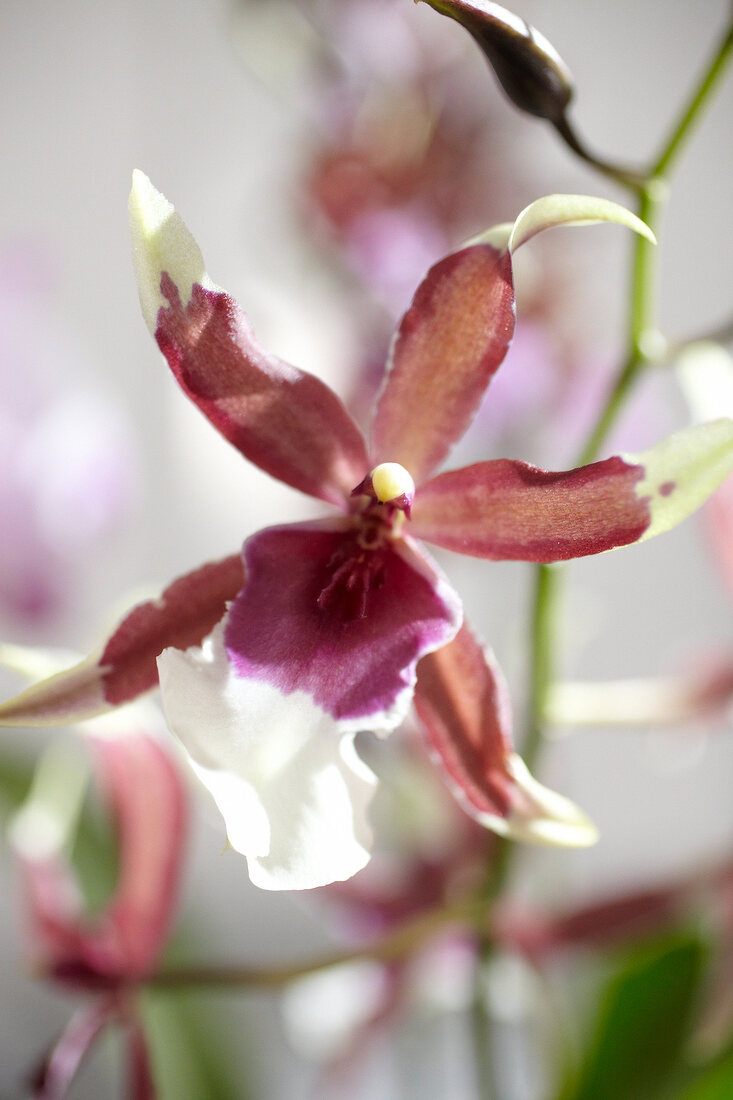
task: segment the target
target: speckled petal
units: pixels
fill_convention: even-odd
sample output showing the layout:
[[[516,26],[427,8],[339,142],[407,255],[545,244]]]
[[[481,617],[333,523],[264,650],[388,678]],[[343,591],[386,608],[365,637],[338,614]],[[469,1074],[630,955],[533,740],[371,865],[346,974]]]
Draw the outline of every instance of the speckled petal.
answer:
[[[411,511],[413,534],[449,549],[486,559],[552,562],[598,553],[659,535],[682,521],[712,494],[733,469],[733,420],[721,419],[679,431],[643,453],[620,455],[566,472],[548,472],[517,461],[501,460],[481,463],[437,476],[419,490]]]
[[[368,469],[365,446],[361,433],[336,395],[323,382],[267,353],[256,342],[251,326],[235,300],[214,285],[206,273],[198,246],[177,212],[141,172],[135,172],[129,206],[136,273],[144,316],[182,389],[224,437],[246,457],[272,476],[306,493],[343,506]]]
[[[399,326],[393,344],[384,385],[375,412],[372,449],[373,462],[397,462],[406,468],[417,485],[438,466],[468,427],[496,370],[504,359],[514,331],[514,294],[509,253],[481,243],[446,256],[428,272]]]
[[[644,472],[639,466],[616,457],[565,473],[547,472],[519,461],[502,460],[481,463],[439,475],[419,490],[412,509],[412,531],[420,537],[457,552],[494,560],[557,561],[597,553],[639,540],[651,523],[648,500],[636,492]]]

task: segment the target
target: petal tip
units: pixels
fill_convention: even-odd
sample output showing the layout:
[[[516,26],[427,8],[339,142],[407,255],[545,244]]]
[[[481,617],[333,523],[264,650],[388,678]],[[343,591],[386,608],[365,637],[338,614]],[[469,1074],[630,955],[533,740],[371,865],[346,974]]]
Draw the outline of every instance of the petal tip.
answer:
[[[643,541],[669,530],[691,515],[718,487],[733,470],[733,419],[721,418],[691,426],[673,434],[643,453],[636,455],[621,455],[624,462],[641,467],[644,476],[635,485],[636,496],[648,503],[649,523],[639,541]]]
[[[155,335],[159,308],[167,306],[160,289],[161,275],[166,271],[178,289],[183,306],[188,303],[193,284],[198,284],[214,289],[205,269],[202,255],[193,237],[173,206],[140,169],[134,169],[128,205],[130,229],[133,247],[133,261],[143,315],[150,331]]]
[[[514,753],[508,757],[507,766],[516,786],[517,796],[513,810],[505,820],[503,834],[511,839],[543,845],[570,848],[592,847],[600,837],[595,825],[579,807],[569,799],[540,784],[531,774],[521,757]]]
[[[657,243],[653,232],[642,220],[623,206],[610,200],[593,196],[562,194],[552,194],[536,200],[520,212],[514,224],[508,246],[511,253],[543,230],[561,226],[578,226],[599,224],[605,222],[619,224],[641,235],[653,244]]]

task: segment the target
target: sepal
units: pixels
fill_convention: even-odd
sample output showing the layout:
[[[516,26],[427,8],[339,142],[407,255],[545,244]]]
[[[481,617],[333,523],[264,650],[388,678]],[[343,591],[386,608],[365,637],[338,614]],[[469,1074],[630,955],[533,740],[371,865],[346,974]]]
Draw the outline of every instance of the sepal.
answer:
[[[158,598],[138,604],[120,622],[100,653],[42,680],[0,706],[0,726],[49,726],[74,723],[100,715],[153,689],[158,683],[156,657],[167,645],[184,647],[200,643],[224,614],[227,603],[235,597],[244,584],[242,557],[238,554],[203,566],[177,579]],[[0,661],[24,671],[44,669],[44,659],[30,657],[21,647],[2,647],[0,651]]]
[[[502,223],[490,228],[471,240],[469,244],[487,243],[498,249],[505,250],[511,254],[537,234],[548,229],[564,226],[576,227],[594,225],[606,222],[618,224],[630,229],[656,245],[656,239],[650,228],[639,218],[620,204],[600,197],[565,194],[552,194],[536,200],[523,209],[513,223]]]
[[[597,830],[584,813],[568,799],[539,784],[512,748],[509,698],[503,676],[491,653],[485,650],[464,625],[452,643],[420,661],[415,703],[430,749],[447,783],[461,805],[476,821],[503,837],[520,841],[566,847],[583,847],[596,842]]]

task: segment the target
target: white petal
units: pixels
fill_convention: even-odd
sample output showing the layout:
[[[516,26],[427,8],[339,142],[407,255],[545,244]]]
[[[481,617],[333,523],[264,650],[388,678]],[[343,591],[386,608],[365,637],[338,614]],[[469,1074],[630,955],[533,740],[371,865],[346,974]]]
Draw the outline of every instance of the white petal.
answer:
[[[304,692],[281,693],[272,683],[235,676],[223,644],[223,623],[218,626],[200,649],[166,650],[158,659],[164,708],[170,728],[182,741],[197,775],[212,794],[224,818],[230,845],[247,857],[251,881],[265,889],[308,889],[349,878],[368,862],[372,837],[366,814],[376,780],[353,749],[353,733],[346,732]]]

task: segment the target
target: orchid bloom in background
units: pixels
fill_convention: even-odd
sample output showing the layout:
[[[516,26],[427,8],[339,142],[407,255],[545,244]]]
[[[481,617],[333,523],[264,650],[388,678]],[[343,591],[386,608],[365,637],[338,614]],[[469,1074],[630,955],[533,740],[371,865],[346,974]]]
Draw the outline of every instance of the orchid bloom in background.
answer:
[[[98,656],[29,690],[0,708],[1,724],[67,722],[111,708],[153,687],[159,679],[166,718],[224,817],[230,845],[247,857],[252,882],[269,889],[312,887],[347,878],[367,863],[371,838],[366,813],[375,780],[353,748],[357,730],[390,731],[402,721],[414,695],[434,755],[461,802],[481,823],[508,837],[568,845],[592,843],[596,830],[573,804],[536,783],[512,748],[505,691],[498,671],[462,620],[461,601],[413,535],[454,551],[492,560],[560,561],[647,539],[680,521],[708,495],[733,466],[733,421],[722,420],[677,434],[643,454],[613,457],[567,473],[546,472],[517,461],[492,461],[434,475],[467,427],[508,348],[514,327],[512,253],[540,230],[565,223],[616,221],[649,236],[644,224],[615,203],[573,195],[539,199],[518,217],[444,258],[428,272],[397,329],[382,391],[373,417],[370,446],[338,399],[322,382],[261,350],[240,307],[209,280],[197,244],[169,202],[137,171],[129,204],[142,312],[183,391],[245,457],[285,483],[335,506],[338,514],[322,521],[268,528],[247,540],[242,553],[176,580],[160,599],[132,609]]]
[[[136,490],[136,456],[130,426],[113,401],[84,376],[82,355],[54,312],[55,273],[46,246],[28,239],[0,248],[0,464],[3,474],[0,484],[0,617],[37,625],[73,608],[84,567],[130,513]]]
[[[177,896],[187,825],[187,804],[181,781],[169,756],[150,732],[161,720],[137,706],[87,725],[87,743],[104,800],[113,816],[119,848],[117,884],[103,911],[92,916],[86,912],[79,885],[66,855],[79,775],[78,760],[70,769],[68,757],[43,758],[30,796],[12,823],[10,835],[18,861],[28,918],[27,929],[34,966],[43,976],[72,991],[94,994],[92,1001],[77,1011],[42,1063],[34,1079],[34,1100],[55,1100],[64,1096],[94,1040],[110,1024],[121,1026],[126,1036],[129,1095],[137,1100],[151,1100],[156,1095],[149,1055],[138,1014],[134,987],[156,968],[169,932]]]

